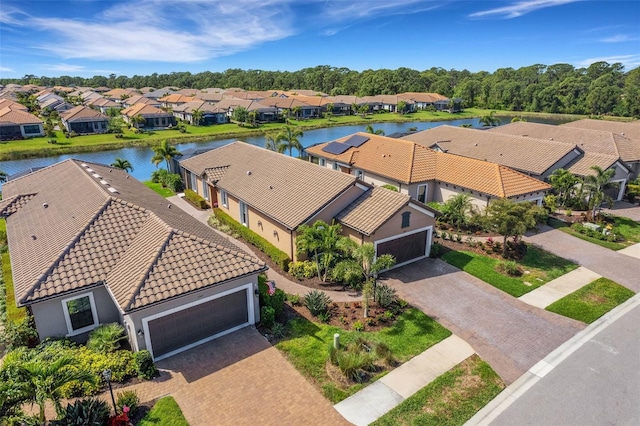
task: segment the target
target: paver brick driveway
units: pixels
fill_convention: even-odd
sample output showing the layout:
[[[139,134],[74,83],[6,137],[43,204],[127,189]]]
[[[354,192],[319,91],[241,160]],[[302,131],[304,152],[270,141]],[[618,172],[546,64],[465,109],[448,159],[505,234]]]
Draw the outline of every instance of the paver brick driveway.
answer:
[[[553,350],[586,326],[582,323],[530,306],[468,274],[440,260],[426,259],[385,273],[386,283],[396,288],[400,296],[423,311],[469,343],[484,360],[488,362],[507,384],[511,383]]]
[[[162,371],[160,379],[139,385],[137,390],[142,400],[169,394],[176,399],[190,425],[345,425],[349,424],[318,391],[297,372],[292,365],[253,328],[248,327],[156,363]]]

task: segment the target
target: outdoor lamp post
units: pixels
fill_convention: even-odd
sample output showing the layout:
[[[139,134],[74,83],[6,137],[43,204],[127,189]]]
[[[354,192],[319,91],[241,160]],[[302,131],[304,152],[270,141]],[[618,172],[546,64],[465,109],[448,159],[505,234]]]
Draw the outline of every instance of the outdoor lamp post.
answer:
[[[115,400],[111,384],[111,381],[112,373],[110,369],[106,369],[102,372],[102,376],[107,383],[108,385],[112,401],[114,410],[114,414],[118,415],[117,414],[117,409]]]

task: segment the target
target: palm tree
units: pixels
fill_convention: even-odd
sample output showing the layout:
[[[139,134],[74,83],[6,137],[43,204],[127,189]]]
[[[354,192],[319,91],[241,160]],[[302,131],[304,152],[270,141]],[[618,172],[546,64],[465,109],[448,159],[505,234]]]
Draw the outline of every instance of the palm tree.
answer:
[[[46,421],[45,410],[47,400],[51,400],[59,413],[62,408],[60,402],[62,398],[61,391],[63,387],[70,382],[95,383],[98,378],[89,372],[76,367],[77,359],[68,355],[62,355],[55,357],[42,356],[35,351],[16,350],[5,358],[3,369],[10,369],[14,386],[22,395],[25,401],[37,404],[39,408],[39,421],[44,425]]]
[[[135,115],[129,118],[130,122],[136,129],[139,129],[139,125],[142,124],[144,125],[145,121],[146,121],[144,117],[141,115]]]
[[[479,119],[479,123],[486,127],[496,126],[500,124],[500,120],[495,116],[495,111],[491,111],[488,115],[483,116]]]
[[[284,143],[276,140],[277,135],[271,134],[265,134],[266,143],[265,146],[266,149],[270,150],[283,154],[287,147]]]
[[[312,226],[305,225],[301,225],[296,232],[296,247],[298,254],[310,255],[315,262],[319,279],[323,282],[325,282],[333,263],[341,251],[341,244],[346,238],[340,235],[342,227],[338,224],[330,225],[320,220],[315,222]]]
[[[162,161],[165,161],[167,165],[167,170],[170,170],[170,162],[173,158],[177,156],[182,155],[174,146],[169,144],[167,140],[163,140],[159,145],[152,148],[154,155],[150,161],[157,167]]]
[[[450,197],[445,203],[442,210],[443,216],[451,225],[455,225],[458,229],[467,222],[467,215],[472,212],[473,206],[470,195],[465,193],[461,193]]]
[[[290,126],[285,126],[282,131],[277,134],[275,138],[275,142],[282,142],[285,147],[289,151],[289,155],[292,156],[292,151],[295,147],[301,154],[303,147],[298,138],[305,136],[301,130],[294,128]]]
[[[327,118],[330,122],[333,116],[334,105],[333,103],[329,103],[327,104],[326,105],[326,111],[325,115]]]
[[[372,134],[379,135],[385,135],[385,131],[382,129],[372,129],[374,128],[370,125],[367,125],[365,132]]]
[[[297,121],[299,119],[299,115],[302,108],[300,107],[302,106],[295,106],[289,111],[294,115]]]
[[[573,194],[580,179],[567,170],[562,168],[555,170],[549,177],[549,181],[557,193],[560,205],[566,207],[572,194]]]
[[[596,173],[594,174],[586,176],[584,180],[585,188],[588,193],[588,205],[591,211],[591,219],[595,221],[597,208],[605,201],[613,204],[613,199],[604,192],[608,189],[617,188],[619,184],[611,182],[612,177],[615,175],[615,169],[604,170],[598,166],[592,166],[590,169]]]
[[[127,172],[134,171],[133,167],[129,161],[125,159],[119,158],[115,158],[114,162],[110,164],[112,167],[124,170]]]
[[[0,183],[2,183],[6,182],[8,177],[7,173],[1,170],[0,171]]]
[[[199,126],[203,118],[203,111],[202,111],[198,109],[194,109],[193,111],[192,109],[192,124],[196,126]]]

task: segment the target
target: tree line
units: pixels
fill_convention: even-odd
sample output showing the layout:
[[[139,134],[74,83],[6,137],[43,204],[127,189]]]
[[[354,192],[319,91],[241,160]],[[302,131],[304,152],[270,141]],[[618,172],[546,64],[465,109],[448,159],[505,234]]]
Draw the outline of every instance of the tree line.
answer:
[[[240,88],[248,90],[277,90],[308,89],[333,95],[355,95],[362,96],[408,92],[435,92],[451,98],[463,98],[465,107],[521,111],[560,113],[632,116],[640,117],[640,67],[626,72],[622,63],[596,62],[585,68],[577,68],[572,65],[563,63],[546,66],[539,64],[518,68],[501,68],[492,73],[484,71],[477,72],[450,70],[435,67],[422,71],[402,67],[394,70],[385,69],[357,71],[347,68],[324,65],[293,71],[275,71],[231,69],[221,72],[206,71],[194,74],[187,72],[174,72],[167,74],[136,75],[129,77],[122,75],[96,76],[89,78],[64,76],[56,77],[38,77],[34,75],[26,75],[20,79],[0,79],[0,84],[12,83],[45,85],[80,86],[119,88],[168,87],[201,89],[217,87],[222,88]]]

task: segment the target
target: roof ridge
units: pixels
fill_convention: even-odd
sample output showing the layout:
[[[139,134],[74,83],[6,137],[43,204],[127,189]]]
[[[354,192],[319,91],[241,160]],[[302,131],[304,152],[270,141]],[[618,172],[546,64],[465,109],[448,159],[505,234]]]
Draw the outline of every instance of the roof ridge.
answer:
[[[52,272],[72,249],[76,246],[81,238],[96,221],[107,209],[111,204],[112,200],[107,198],[102,206],[71,240],[62,250],[59,256],[54,260],[50,264],[36,279],[36,282],[31,286],[30,290],[26,292],[20,300],[21,305],[22,304],[26,303],[28,297],[33,295],[38,287],[39,288],[45,281],[47,276],[51,274]]]
[[[499,187],[501,192],[500,194],[503,199],[506,195],[506,192],[502,167],[501,168],[499,164],[493,163],[495,166],[498,179]]]

